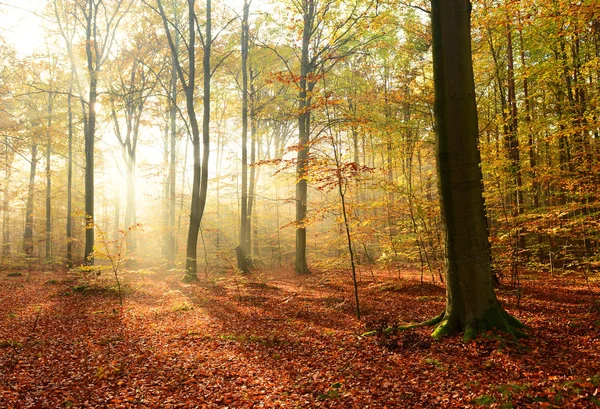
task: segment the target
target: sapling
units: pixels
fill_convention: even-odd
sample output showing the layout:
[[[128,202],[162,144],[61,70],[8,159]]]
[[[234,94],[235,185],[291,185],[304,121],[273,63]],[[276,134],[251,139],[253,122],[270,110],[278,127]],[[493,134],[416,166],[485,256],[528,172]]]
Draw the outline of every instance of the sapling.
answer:
[[[94,253],[97,258],[104,258],[108,260],[110,264],[110,268],[116,281],[119,298],[119,302],[121,307],[123,306],[122,289],[120,277],[120,273],[123,265],[126,259],[124,255],[124,251],[126,240],[129,234],[142,225],[137,223],[124,230],[119,230],[117,239],[109,240],[106,236],[106,232],[95,224],[103,251],[99,250],[96,246],[94,249]]]

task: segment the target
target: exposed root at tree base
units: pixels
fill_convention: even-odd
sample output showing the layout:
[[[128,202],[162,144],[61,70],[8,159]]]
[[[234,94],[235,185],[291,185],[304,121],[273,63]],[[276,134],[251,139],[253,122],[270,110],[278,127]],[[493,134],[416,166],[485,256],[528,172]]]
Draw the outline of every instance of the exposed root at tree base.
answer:
[[[480,320],[462,325],[457,318],[447,317],[445,311],[429,320],[418,323],[402,326],[388,327],[383,332],[387,334],[400,330],[408,330],[423,327],[431,327],[436,326],[431,336],[438,340],[446,336],[458,333],[464,333],[463,337],[466,341],[473,340],[479,334],[496,329],[501,331],[516,339],[529,337],[526,333],[520,330],[527,328],[520,321],[508,313],[502,307],[498,306],[489,310],[487,314]],[[362,336],[371,336],[376,335],[378,331],[374,330],[362,334]]]
[[[395,331],[402,330],[402,331],[407,330],[418,328],[420,327],[433,326],[441,322],[445,314],[444,312],[439,315],[429,320],[423,322],[401,326],[396,326],[385,328],[383,331],[386,335]],[[369,331],[361,335],[363,337],[376,335],[378,331],[374,329],[373,331]]]
[[[498,305],[490,309],[483,318],[475,321],[465,323],[461,323],[458,317],[446,317],[444,313],[442,318],[432,334],[435,339],[440,339],[445,336],[457,333],[464,333],[463,338],[467,341],[473,340],[479,334],[496,329],[501,331],[509,335],[515,339],[529,337],[524,331],[520,331],[526,327],[519,320],[506,312],[503,308]]]
[[[199,280],[197,276],[197,275],[186,274],[182,279],[181,282],[187,284],[198,282]]]

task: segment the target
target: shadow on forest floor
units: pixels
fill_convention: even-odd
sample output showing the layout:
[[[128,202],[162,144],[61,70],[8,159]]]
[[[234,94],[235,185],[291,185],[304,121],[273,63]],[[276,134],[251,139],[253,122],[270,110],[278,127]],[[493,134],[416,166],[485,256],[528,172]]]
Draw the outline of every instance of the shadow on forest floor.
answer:
[[[384,337],[363,337],[367,323],[406,323],[424,320],[438,314],[445,306],[445,287],[411,279],[408,273],[400,280],[381,271],[360,283],[359,290],[363,320],[356,320],[352,285],[343,272],[297,277],[288,271],[262,272],[245,277],[231,273],[212,275],[193,284],[182,284],[177,273],[139,271],[123,274],[125,304],[121,310],[112,280],[107,276],[81,278],[63,273],[33,272],[29,279],[0,275],[0,407],[182,407],[327,407],[331,408],[402,407],[532,407],[551,406],[593,407],[600,404],[600,315],[590,311],[590,296],[582,280],[524,280],[519,308],[515,304],[515,292],[508,289],[499,290],[499,297],[511,312],[529,326],[530,338],[517,342],[498,334],[487,334],[468,344],[457,336],[434,342],[429,338],[431,327]]]

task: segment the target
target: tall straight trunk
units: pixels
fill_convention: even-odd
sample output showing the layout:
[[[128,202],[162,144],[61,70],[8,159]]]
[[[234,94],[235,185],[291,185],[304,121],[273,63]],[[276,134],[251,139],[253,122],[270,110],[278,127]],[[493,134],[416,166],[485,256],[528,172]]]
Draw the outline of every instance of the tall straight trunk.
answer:
[[[390,184],[389,195],[390,204],[393,205],[394,199],[393,189],[391,187],[394,181],[393,166],[393,137],[389,131],[391,119],[391,106],[389,96],[390,69],[387,60],[384,67],[384,109],[386,132],[385,130],[387,156],[386,160],[387,168],[387,176],[389,184]]]
[[[161,207],[162,225],[163,231],[161,248],[163,257],[167,258],[169,246],[169,192],[170,188],[169,185],[170,179],[168,171],[169,171],[169,160],[170,156],[169,151],[170,147],[169,140],[169,130],[170,128],[169,123],[170,97],[167,97],[168,108],[165,113],[165,124],[163,136],[163,167],[167,170],[167,174],[164,180],[163,187],[163,194],[161,202]]]
[[[121,234],[121,196],[120,185],[118,182],[114,184],[114,209],[113,232],[113,240],[115,244],[120,242]]]
[[[258,182],[259,173],[259,169],[255,166],[252,166],[250,170],[248,198],[248,224],[246,233],[247,235],[246,240],[248,244],[248,248],[249,250],[254,242],[254,256],[258,256],[258,244],[256,236],[257,227],[255,223],[252,222],[254,214],[254,206],[256,198],[255,194],[256,186]],[[254,86],[251,78],[250,91],[250,110],[251,146],[250,163],[253,165],[256,163],[257,155],[257,147],[258,143],[257,136],[257,128],[255,108],[255,94]],[[254,232],[254,240],[252,240],[252,229]]]
[[[250,218],[248,214],[248,151],[247,147],[248,141],[248,53],[249,43],[248,39],[249,33],[248,21],[249,11],[249,3],[245,0],[243,7],[243,11],[241,41],[241,52],[242,90],[242,128],[241,147],[242,151],[241,156],[241,176],[242,180],[241,191],[240,217],[239,246],[237,253],[237,264],[241,271],[245,273],[249,273],[248,258],[250,252],[249,233]]]
[[[523,93],[525,108],[525,123],[527,128],[528,142],[528,152],[531,180],[533,205],[536,210],[539,206],[539,184],[537,180],[537,164],[535,143],[533,130],[531,129],[532,113],[531,99],[529,93],[529,82],[527,74],[523,79]],[[523,35],[522,28],[519,28],[520,56],[521,67],[527,72],[527,68],[525,56],[524,40]]]
[[[64,39],[71,63],[72,75],[77,76],[75,53],[72,46],[76,30],[73,25],[64,20],[64,15],[72,16],[75,25],[81,24],[85,31],[84,37],[88,91],[88,101],[84,100],[83,82],[77,77],[74,82],[78,87],[82,110],[84,126],[85,161],[85,171],[84,182],[85,198],[84,215],[86,228],[84,254],[84,263],[88,265],[94,265],[94,149],[96,122],[96,107],[98,95],[98,87],[99,75],[103,64],[109,55],[110,46],[114,42],[116,30],[124,15],[133,4],[133,0],[126,2],[127,6],[123,7],[124,0],[86,0],[78,3],[77,7],[66,10],[61,8],[64,4],[54,1],[54,13],[60,32]],[[99,23],[103,23],[104,27],[99,27]]]
[[[202,147],[203,151],[202,160],[202,171],[201,184],[199,198],[199,211],[200,221],[203,216],[207,198],[210,145],[210,109],[211,87],[211,66],[212,30],[211,0],[206,0],[206,17],[204,53],[203,58],[203,83],[204,87],[203,94],[203,108]]]
[[[167,259],[168,267],[172,269],[175,265],[176,249],[175,226],[176,204],[176,165],[177,155],[176,156],[177,143],[177,71],[173,60],[171,71],[170,107],[169,112],[170,138],[170,154],[169,163],[168,198],[169,202],[168,207],[168,230]],[[177,39],[176,44],[180,43]]]
[[[10,258],[11,251],[10,234],[10,230],[9,226],[10,222],[10,214],[9,210],[10,202],[10,194],[9,189],[12,172],[12,168],[11,164],[12,160],[12,151],[10,148],[8,136],[6,134],[4,138],[5,156],[5,167],[4,172],[5,176],[3,190],[2,210],[3,214],[2,221],[2,232],[3,240],[1,258],[3,260]]]
[[[53,96],[51,91],[48,96],[47,115],[46,144],[46,202],[46,221],[45,244],[45,259],[46,263],[50,263],[52,259],[52,232],[51,209],[51,164],[52,142],[50,127],[52,126]]]
[[[30,170],[27,199],[26,204],[25,227],[23,239],[23,250],[26,258],[30,258],[33,254],[33,227],[35,180],[38,157],[37,159],[37,144],[33,144],[31,148]]]
[[[296,234],[295,267],[296,274],[310,274],[306,259],[307,242],[306,237],[306,225],[308,190],[306,175],[309,154],[311,103],[309,75],[313,74],[310,64],[309,55],[310,40],[312,32],[316,9],[315,0],[303,0],[303,30],[300,73],[298,97],[298,129],[299,139],[297,155],[296,182]]]
[[[508,156],[510,165],[510,174],[512,175],[515,185],[515,191],[513,195],[513,217],[523,213],[523,203],[522,180],[520,164],[520,156],[518,134],[518,118],[516,94],[515,76],[514,71],[514,61],[512,35],[512,30],[509,23],[507,26],[507,67],[508,85],[507,90],[509,111],[508,132],[506,136],[507,140]]]
[[[86,45],[86,50],[88,61],[88,71],[90,79],[90,85],[88,103],[87,125],[85,135],[85,223],[86,227],[84,257],[84,264],[89,265],[94,265],[94,241],[95,237],[94,230],[94,153],[95,138],[96,118],[97,90],[97,78],[98,72],[93,68],[93,64],[91,46],[91,35],[88,31],[88,41]],[[92,31],[89,25],[87,30]]]
[[[210,91],[210,49],[212,40],[211,35],[210,11],[211,7],[210,0],[206,4],[207,11],[206,34],[204,40],[204,92],[203,155],[201,163],[200,156],[200,130],[195,110],[196,42],[196,25],[195,0],[188,0],[188,29],[189,35],[187,43],[187,66],[185,70],[182,66],[179,57],[178,43],[171,33],[171,24],[167,17],[161,0],[157,0],[158,10],[161,17],[173,59],[173,67],[177,72],[178,77],[184,91],[186,102],[186,110],[189,120],[193,150],[193,175],[190,211],[190,219],[187,239],[185,276],[183,281],[192,281],[197,280],[197,247],[201,221],[206,200],[209,145]],[[180,34],[177,30],[175,38]],[[186,172],[182,172],[183,179]]]
[[[178,70],[180,80],[183,84],[186,96],[186,106],[192,132],[194,166],[193,167],[193,179],[190,221],[188,233],[186,253],[186,270],[185,281],[197,280],[197,247],[201,221],[204,211],[207,195],[209,148],[210,110],[210,81],[211,77],[210,56],[212,42],[211,25],[211,0],[206,1],[206,30],[204,38],[204,46],[203,67],[204,79],[202,142],[202,162],[200,158],[200,132],[194,108],[195,72],[195,23],[196,17],[194,9],[194,0],[188,0],[189,13],[188,17],[189,29],[188,53],[189,59],[188,81],[186,85],[180,66]],[[173,55],[177,53],[171,40],[169,40]],[[163,18],[164,25],[168,29],[167,19]]]
[[[73,268],[73,251],[72,214],[72,190],[73,168],[73,124],[72,101],[72,95],[73,79],[71,76],[69,87],[69,92],[67,98],[68,122],[68,147],[67,170],[67,204],[66,227],[67,245],[66,256],[67,268]]]
[[[126,171],[126,188],[127,192],[125,209],[124,224],[124,229],[127,230],[136,223],[134,214],[135,204],[135,158],[129,157],[127,159],[125,173]],[[135,242],[132,234],[127,234],[126,240],[127,252],[135,251]]]
[[[442,218],[446,236],[446,289],[447,295],[445,312],[436,320],[441,322],[432,335],[439,337],[455,332],[464,332],[466,338],[472,338],[480,331],[497,328],[516,334],[514,327],[518,326],[518,322],[504,311],[497,300],[493,288],[487,227],[482,192],[482,177],[478,144],[478,122],[471,54],[470,19],[471,3],[467,0],[431,0],[434,87],[435,93],[434,111],[436,122],[436,158]]]
[[[217,177],[215,182],[216,210],[216,219],[217,225],[222,226],[221,219],[221,190],[220,177]],[[220,128],[217,134],[216,149],[216,171],[217,175],[221,175],[221,165],[223,148],[222,145],[222,132]],[[221,248],[221,236],[222,234],[221,227],[219,227],[216,231],[215,245],[217,254],[220,254]],[[217,268],[219,268],[219,262],[220,258],[217,258]]]

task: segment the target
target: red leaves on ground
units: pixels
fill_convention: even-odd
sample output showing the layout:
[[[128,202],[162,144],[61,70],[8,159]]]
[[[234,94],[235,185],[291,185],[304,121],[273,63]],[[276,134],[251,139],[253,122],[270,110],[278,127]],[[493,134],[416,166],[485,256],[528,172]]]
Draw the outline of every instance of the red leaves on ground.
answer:
[[[444,306],[443,290],[430,284],[421,285],[413,281],[394,282],[380,273],[378,282],[364,281],[359,285],[365,311],[364,323],[354,319],[350,285],[343,273],[297,277],[286,274],[254,281],[234,275],[219,276],[196,285],[184,285],[171,276],[162,281],[136,272],[129,273],[124,309],[119,311],[117,295],[104,283],[82,283],[65,273],[34,273],[28,282],[25,277],[0,277],[0,407],[15,408],[67,407],[233,408],[270,407],[390,408],[397,407],[593,407],[600,402],[600,317],[590,311],[589,296],[575,279],[547,279],[525,282],[520,309],[515,309],[511,293],[500,294],[509,311],[529,325],[531,338],[517,342],[492,334],[466,344],[458,337],[428,343],[430,328],[392,335],[384,342],[378,337],[364,338],[365,322],[382,322],[391,325],[423,320],[439,313]]]

